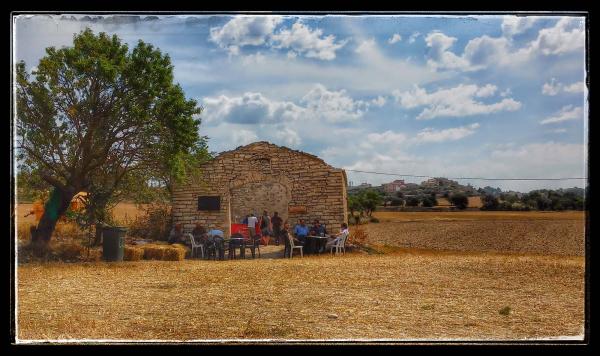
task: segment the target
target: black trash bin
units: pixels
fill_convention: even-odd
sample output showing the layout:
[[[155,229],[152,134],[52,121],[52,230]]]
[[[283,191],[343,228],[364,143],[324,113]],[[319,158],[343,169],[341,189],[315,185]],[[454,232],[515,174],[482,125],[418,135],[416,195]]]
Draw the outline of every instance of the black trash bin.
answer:
[[[103,259],[106,261],[123,261],[125,240],[125,234],[127,231],[127,229],[123,227],[103,227]]]

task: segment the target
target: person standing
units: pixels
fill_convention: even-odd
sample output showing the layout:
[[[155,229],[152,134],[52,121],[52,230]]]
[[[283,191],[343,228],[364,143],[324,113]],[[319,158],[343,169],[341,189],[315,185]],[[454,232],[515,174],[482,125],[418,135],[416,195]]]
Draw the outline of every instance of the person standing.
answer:
[[[268,239],[269,239],[272,234],[272,232],[271,219],[266,210],[264,210],[260,222],[260,227],[262,236],[265,236],[267,240]]]
[[[248,218],[247,226],[248,228],[248,235],[250,239],[251,239],[253,243],[255,238],[256,232],[256,226],[258,222],[258,219],[253,215],[255,214],[251,213]]]
[[[271,217],[271,222],[273,229],[273,235],[275,239],[275,242],[277,246],[280,244],[280,241],[282,230],[281,231],[283,221],[280,216],[279,218],[278,212],[274,212],[274,214],[272,218]]]

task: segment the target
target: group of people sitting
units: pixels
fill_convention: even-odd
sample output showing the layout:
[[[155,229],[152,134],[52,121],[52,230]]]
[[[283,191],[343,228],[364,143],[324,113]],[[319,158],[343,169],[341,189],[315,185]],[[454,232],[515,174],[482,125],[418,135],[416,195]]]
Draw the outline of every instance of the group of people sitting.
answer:
[[[327,241],[320,249],[327,249],[337,244],[342,237],[347,237],[349,233],[347,224],[343,223],[339,234],[335,235],[329,236],[325,225],[315,218],[311,226],[307,225],[304,219],[299,219],[297,224],[292,229],[287,221],[284,222],[276,211],[272,217],[268,213],[265,209],[259,219],[253,214],[249,214],[243,219],[242,223],[247,225],[249,238],[257,245],[261,237],[269,240],[273,238],[276,245],[278,245],[283,241],[285,245],[284,256],[289,256],[290,244],[290,239],[293,239],[295,245],[307,246],[308,237],[313,236],[327,237]],[[219,253],[225,249],[224,244],[224,231],[217,229],[206,230],[200,223],[197,223],[191,234],[195,242],[204,246],[204,251],[208,251],[212,249]],[[182,224],[177,222],[170,233],[168,241],[170,244],[175,243],[180,243],[191,247],[190,235],[183,233]],[[260,229],[260,237],[256,233],[256,226],[258,225]],[[236,235],[231,237],[242,237]]]

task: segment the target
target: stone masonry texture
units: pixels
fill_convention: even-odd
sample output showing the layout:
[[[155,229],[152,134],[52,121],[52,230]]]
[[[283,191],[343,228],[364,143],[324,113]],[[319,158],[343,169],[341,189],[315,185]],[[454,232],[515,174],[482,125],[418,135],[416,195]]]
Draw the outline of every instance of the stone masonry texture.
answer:
[[[248,214],[253,213],[258,217],[266,209],[271,217],[275,211],[292,226],[302,217],[309,224],[316,218],[325,224],[329,232],[337,233],[342,223],[347,223],[347,203],[346,196],[347,178],[344,170],[332,167],[319,158],[310,154],[261,141],[222,153],[200,167],[199,177],[175,186],[172,198],[172,210],[174,223],[182,223],[185,232],[191,231],[198,222],[208,228],[217,228],[230,235],[230,223],[239,223]],[[198,211],[198,196],[220,196],[220,211]]]

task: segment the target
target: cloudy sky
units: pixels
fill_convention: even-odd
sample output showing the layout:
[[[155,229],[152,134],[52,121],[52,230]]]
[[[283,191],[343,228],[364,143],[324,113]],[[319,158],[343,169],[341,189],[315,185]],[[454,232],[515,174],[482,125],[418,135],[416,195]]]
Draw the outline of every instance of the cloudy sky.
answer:
[[[151,43],[170,55],[174,67],[176,81],[182,85],[188,97],[196,99],[203,108],[201,134],[208,136],[210,150],[218,152],[259,140],[263,140],[318,155],[331,165],[351,170],[452,177],[547,178],[586,176],[587,138],[587,96],[585,65],[585,25],[583,17],[445,16],[198,16],[53,16],[20,16],[15,22],[15,56],[33,70],[48,46],[72,45],[73,35],[86,27],[117,35],[132,48],[140,40]],[[532,189],[583,186],[583,181],[464,181],[477,187],[488,185],[523,191]],[[348,172],[349,179],[356,185],[365,182],[379,184],[399,177]],[[424,179],[406,178],[409,182],[419,182]]]

